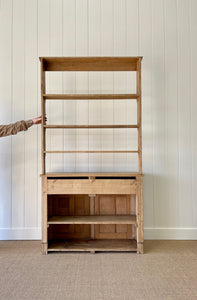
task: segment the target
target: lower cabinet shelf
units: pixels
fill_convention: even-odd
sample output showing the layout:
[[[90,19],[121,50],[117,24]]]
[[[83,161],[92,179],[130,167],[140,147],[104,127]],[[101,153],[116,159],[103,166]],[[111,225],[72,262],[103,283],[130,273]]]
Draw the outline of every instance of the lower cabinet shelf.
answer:
[[[130,251],[136,251],[137,249],[137,244],[136,240],[126,240],[118,239],[120,240],[106,239],[99,239],[97,240],[89,239],[87,240],[68,240],[60,241],[54,240],[49,243],[48,248],[48,252],[61,251],[125,251],[129,252]]]
[[[102,216],[98,215],[100,216],[53,216],[49,218],[48,223],[49,224],[136,224],[136,216],[134,215],[117,215],[111,216],[113,215]]]

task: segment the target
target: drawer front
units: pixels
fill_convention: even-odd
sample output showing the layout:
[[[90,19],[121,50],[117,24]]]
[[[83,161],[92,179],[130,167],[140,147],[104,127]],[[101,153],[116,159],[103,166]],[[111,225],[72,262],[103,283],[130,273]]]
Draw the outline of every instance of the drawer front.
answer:
[[[135,194],[137,190],[137,183],[135,179],[113,179],[96,179],[95,181],[91,182],[90,180],[86,179],[56,179],[58,180],[52,179],[48,179],[47,182],[47,193],[50,194]]]

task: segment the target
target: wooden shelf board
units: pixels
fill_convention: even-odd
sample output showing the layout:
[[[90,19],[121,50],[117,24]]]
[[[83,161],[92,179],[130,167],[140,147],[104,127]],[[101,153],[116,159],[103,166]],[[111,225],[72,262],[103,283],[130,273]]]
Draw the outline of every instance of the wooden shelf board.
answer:
[[[65,128],[70,129],[75,128],[73,129],[88,128],[102,128],[100,129],[105,128],[137,128],[140,126],[136,125],[43,125],[44,128],[54,129],[61,128]]]
[[[110,215],[106,216],[53,216],[49,218],[48,223],[49,224],[136,224],[136,216],[134,215],[120,215],[122,216],[117,215],[113,216]]]
[[[123,240],[125,239],[119,240],[114,240],[116,239],[111,240],[105,239],[107,240],[74,240],[60,241],[56,241],[49,243],[48,251],[50,252],[55,251],[137,251],[137,244],[135,240]]]
[[[86,100],[90,99],[95,100],[99,100],[103,99],[104,100],[109,99],[113,100],[117,99],[126,99],[124,100],[131,99],[138,99],[139,95],[137,94],[43,94],[43,98],[47,100]]]
[[[139,151],[135,150],[133,151],[131,151],[127,150],[129,151],[121,150],[117,151],[111,150],[112,151],[107,150],[109,151],[102,150],[98,151],[89,150],[85,151],[43,151],[43,153],[139,153]]]
[[[142,176],[144,175],[137,172],[113,172],[115,173],[107,172],[98,173],[88,172],[83,172],[77,173],[79,172],[73,173],[66,172],[64,173],[48,173],[42,174],[42,176],[51,177],[86,177],[92,176],[97,177],[131,177]]]

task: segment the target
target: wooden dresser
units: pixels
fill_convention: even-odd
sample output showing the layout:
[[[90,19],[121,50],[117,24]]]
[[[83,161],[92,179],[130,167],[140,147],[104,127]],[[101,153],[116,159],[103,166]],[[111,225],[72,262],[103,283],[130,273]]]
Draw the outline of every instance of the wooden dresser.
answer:
[[[96,251],[135,251],[138,253],[143,253],[143,212],[142,189],[142,144],[141,139],[142,135],[141,124],[141,57],[41,57],[41,99],[42,121],[42,236],[42,253],[47,254],[48,252],[63,251],[88,251],[92,253]],[[120,99],[126,99],[137,102],[137,124],[125,125],[49,125],[45,124],[45,116],[46,112],[45,107],[46,101],[56,99],[66,100],[93,99],[113,99],[118,101]],[[54,71],[131,71],[136,72],[136,94],[46,94],[45,83],[45,73]],[[60,129],[79,128],[99,128],[104,131],[107,128],[136,128],[138,135],[138,150],[110,151],[77,151],[73,149],[73,151],[48,151],[46,148],[46,130],[52,128]],[[99,153],[106,152],[117,153],[121,152],[126,153],[137,153],[138,157],[138,172],[108,173],[66,173],[46,173],[46,155],[52,153],[62,153],[89,153]]]

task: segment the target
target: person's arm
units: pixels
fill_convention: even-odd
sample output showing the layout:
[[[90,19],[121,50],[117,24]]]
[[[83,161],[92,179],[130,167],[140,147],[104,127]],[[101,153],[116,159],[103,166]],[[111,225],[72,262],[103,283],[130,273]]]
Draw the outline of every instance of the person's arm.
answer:
[[[7,125],[0,125],[0,137],[8,136],[10,135],[14,135],[21,131],[25,131],[34,124],[40,124],[41,122],[41,117],[38,117],[31,120],[25,121],[19,121],[15,123]]]

